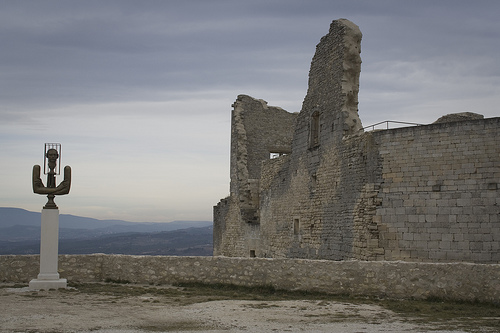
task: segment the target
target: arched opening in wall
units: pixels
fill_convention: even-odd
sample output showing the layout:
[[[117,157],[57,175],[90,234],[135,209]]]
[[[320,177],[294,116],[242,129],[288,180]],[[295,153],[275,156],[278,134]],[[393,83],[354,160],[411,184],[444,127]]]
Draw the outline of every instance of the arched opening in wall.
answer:
[[[317,147],[320,143],[320,114],[317,110],[312,114],[310,122],[310,140],[309,144],[310,148]]]

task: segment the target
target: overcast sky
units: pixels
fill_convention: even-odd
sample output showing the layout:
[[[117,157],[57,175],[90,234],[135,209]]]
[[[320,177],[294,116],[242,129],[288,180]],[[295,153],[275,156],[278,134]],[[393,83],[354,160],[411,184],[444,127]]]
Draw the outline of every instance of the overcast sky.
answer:
[[[212,220],[212,207],[229,194],[229,150],[231,105],[239,94],[246,94],[297,113],[306,94],[309,66],[320,38],[327,33],[332,20],[345,17],[357,24],[363,33],[359,112],[364,127],[386,119],[430,124],[445,113],[476,112],[488,117],[500,117],[500,0],[363,1],[275,0],[81,1],[0,0],[0,206],[40,211],[47,199],[31,191],[31,172],[33,165],[43,163],[44,142],[62,143],[62,164],[73,167],[71,194],[55,198],[61,213],[105,219],[160,222],[179,220]]]

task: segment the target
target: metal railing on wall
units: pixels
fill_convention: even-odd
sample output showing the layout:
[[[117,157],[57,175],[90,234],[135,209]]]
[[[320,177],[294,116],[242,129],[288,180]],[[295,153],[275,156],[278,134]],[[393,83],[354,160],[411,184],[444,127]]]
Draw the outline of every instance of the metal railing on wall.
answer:
[[[363,128],[364,131],[372,131],[377,129],[381,130],[390,129],[390,124],[397,124],[396,127],[392,127],[392,128],[405,127],[400,125],[417,126],[422,126],[423,124],[395,121],[383,121],[378,123],[377,123]],[[379,128],[375,127],[379,126]]]

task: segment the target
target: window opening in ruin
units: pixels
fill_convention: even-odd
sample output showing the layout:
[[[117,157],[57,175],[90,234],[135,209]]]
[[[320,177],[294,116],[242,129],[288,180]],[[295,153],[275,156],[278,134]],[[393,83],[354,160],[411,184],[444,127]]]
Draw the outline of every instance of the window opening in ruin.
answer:
[[[278,152],[270,152],[270,159],[273,159],[286,155],[286,153]]]
[[[255,256],[256,258],[256,251],[254,250],[250,250],[250,257],[254,258]]]
[[[320,113],[317,111],[312,114],[311,118],[310,137],[310,148],[312,148],[318,146],[320,142]]]
[[[300,228],[300,224],[299,219],[294,219],[293,227],[294,235],[298,235],[299,233]]]
[[[313,193],[316,189],[317,181],[317,177],[316,173],[315,173],[311,175],[311,190]]]

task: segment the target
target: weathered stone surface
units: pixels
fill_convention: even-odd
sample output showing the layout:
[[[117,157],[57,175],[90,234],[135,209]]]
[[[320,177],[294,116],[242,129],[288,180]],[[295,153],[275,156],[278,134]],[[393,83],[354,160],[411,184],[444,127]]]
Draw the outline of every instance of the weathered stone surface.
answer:
[[[250,253],[248,241],[240,241],[244,235],[250,235],[255,234],[259,220],[259,181],[263,160],[269,160],[272,153],[283,156],[290,153],[294,126],[297,115],[288,112],[278,107],[268,106],[267,102],[244,95],[240,95],[233,105],[231,133],[230,197],[221,201],[214,209],[214,214],[220,222],[214,228],[214,241],[216,245],[216,253],[225,251]],[[230,243],[225,240],[229,238],[221,238],[222,233],[231,239]],[[232,223],[225,223],[226,219]]]
[[[132,283],[151,284],[170,284],[182,282],[196,282],[212,284],[222,283],[249,286],[271,285],[278,289],[315,291],[333,294],[340,294],[387,297],[392,298],[414,298],[421,299],[436,297],[451,300],[460,300],[490,302],[500,302],[500,264],[443,263],[340,261],[291,259],[233,258],[223,257],[132,256],[96,254],[94,255],[62,255],[59,259],[60,275],[72,282],[128,281]],[[0,256],[0,281],[14,283],[26,283],[38,269],[39,256]]]
[[[346,260],[402,260],[406,261],[500,263],[500,118],[482,119],[482,116],[469,113],[445,116],[432,125],[368,132],[363,131],[357,112],[357,97],[359,86],[361,34],[357,26],[345,19],[332,22],[329,33],[318,43],[309,74],[309,87],[300,113],[292,120],[265,139],[268,130],[259,131],[260,121],[249,117],[260,104],[259,100],[238,97],[233,114],[231,165],[231,194],[214,208],[214,255],[247,257]],[[263,142],[271,142],[279,137],[291,140],[290,152],[285,156],[269,160],[269,150],[262,152]]]
[[[462,113],[459,113],[449,114],[441,117],[437,119],[434,123],[438,123],[451,122],[460,121],[471,120],[484,119],[484,116],[476,113],[466,112]]]

